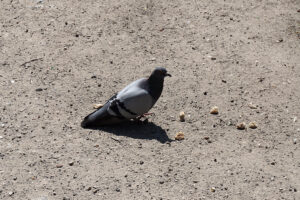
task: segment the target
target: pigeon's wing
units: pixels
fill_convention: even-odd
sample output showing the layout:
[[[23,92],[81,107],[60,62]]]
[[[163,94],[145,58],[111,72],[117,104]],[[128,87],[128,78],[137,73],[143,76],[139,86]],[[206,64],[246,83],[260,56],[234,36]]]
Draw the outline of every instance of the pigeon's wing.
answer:
[[[108,111],[108,112],[112,114],[120,115],[128,119],[137,117],[147,112],[152,108],[153,104],[153,99],[151,95],[149,93],[147,89],[148,89],[148,85],[147,79],[140,79],[136,81],[135,81],[126,87],[118,93],[115,99],[111,101],[111,106]]]
[[[111,102],[112,101],[115,99],[116,99],[117,94],[116,94],[110,98],[104,105],[104,106],[98,109],[87,116],[84,119],[81,124],[82,127],[85,128],[99,126],[112,124],[119,123],[126,120],[123,116],[115,114],[116,115],[111,115],[108,111],[109,109],[113,109],[113,105],[112,107]]]

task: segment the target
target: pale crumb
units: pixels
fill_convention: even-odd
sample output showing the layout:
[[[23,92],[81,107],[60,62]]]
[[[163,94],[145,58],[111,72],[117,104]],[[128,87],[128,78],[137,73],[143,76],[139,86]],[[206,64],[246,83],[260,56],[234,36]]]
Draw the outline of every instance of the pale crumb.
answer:
[[[255,105],[251,102],[250,101],[249,106],[251,109],[257,109],[257,105]]]
[[[93,107],[94,109],[98,109],[103,107],[105,105],[101,104],[94,104]]]
[[[245,122],[243,122],[238,124],[237,123],[236,128],[240,130],[244,130],[246,127],[246,126]]]
[[[182,123],[183,122],[185,121],[185,114],[182,110],[179,114],[179,119]]]
[[[256,129],[258,127],[256,122],[252,121],[254,122],[250,122],[249,124],[249,128],[254,129]]]
[[[184,138],[184,133],[182,132],[178,132],[175,137],[175,140],[183,140]]]
[[[211,114],[218,114],[219,112],[219,110],[217,106],[215,106],[211,108],[210,113]]]

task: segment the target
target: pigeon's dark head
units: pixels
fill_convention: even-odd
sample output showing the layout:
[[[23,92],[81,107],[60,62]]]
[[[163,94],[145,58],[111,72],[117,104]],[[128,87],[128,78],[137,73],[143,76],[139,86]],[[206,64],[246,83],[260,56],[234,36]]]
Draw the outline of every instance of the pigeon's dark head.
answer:
[[[168,71],[164,68],[162,67],[158,67],[152,72],[151,76],[158,78],[162,78],[162,79],[167,76],[171,77],[171,75],[166,72]]]

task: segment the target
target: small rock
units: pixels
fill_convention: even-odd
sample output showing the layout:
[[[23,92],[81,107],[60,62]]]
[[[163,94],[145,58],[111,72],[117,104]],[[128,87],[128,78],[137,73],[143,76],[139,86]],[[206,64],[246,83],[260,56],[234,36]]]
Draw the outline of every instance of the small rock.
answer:
[[[215,114],[215,115],[219,113],[218,107],[216,106],[215,106],[211,108],[210,113],[211,114]]]
[[[215,187],[211,187],[210,191],[213,192],[217,191],[216,190],[216,188]]]
[[[120,188],[116,188],[116,192],[120,192],[121,191]]]
[[[8,194],[10,196],[11,196],[15,193],[13,191],[9,191]]]
[[[140,161],[140,165],[143,165],[144,163],[144,161]]]
[[[64,166],[62,164],[58,164],[57,163],[56,168],[62,168]]]
[[[9,81],[12,83],[15,83],[15,81],[13,80]]]
[[[160,184],[164,184],[164,181],[160,180],[162,181],[159,181]]]
[[[105,105],[101,104],[94,104],[93,107],[94,109],[98,109],[103,107]]]
[[[179,114],[179,119],[182,123],[183,122],[185,121],[185,114],[182,110]]]
[[[39,92],[44,90],[41,88],[37,88],[35,91]]]
[[[74,161],[70,161],[68,164],[70,165],[68,166],[73,166],[74,165]]]
[[[295,144],[297,144],[297,139],[295,137],[293,140],[294,145]]]
[[[183,140],[184,138],[184,133],[182,132],[178,132],[175,137],[175,140]]]
[[[251,102],[249,104],[249,108],[253,109],[257,109],[257,106],[255,105]]]
[[[96,75],[91,76],[92,79],[96,79],[97,78]]]
[[[236,127],[238,130],[243,130],[247,127],[246,126],[245,122],[244,122],[237,124]]]
[[[293,118],[293,122],[297,122],[298,118],[296,116]]]
[[[283,42],[283,39],[281,38],[279,39],[275,42],[279,43]]]
[[[254,129],[256,129],[258,127],[256,122],[252,121],[254,122],[250,122],[249,124],[249,128]]]
[[[205,140],[209,140],[210,138],[207,136],[204,137]]]
[[[149,60],[151,61],[155,61],[157,59],[154,57]]]

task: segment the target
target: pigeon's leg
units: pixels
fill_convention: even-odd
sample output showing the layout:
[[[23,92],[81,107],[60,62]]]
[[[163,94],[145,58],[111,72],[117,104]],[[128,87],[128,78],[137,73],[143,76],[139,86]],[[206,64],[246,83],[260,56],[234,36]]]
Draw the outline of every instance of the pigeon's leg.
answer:
[[[145,113],[141,115],[136,118],[138,120],[139,120],[144,117],[145,118],[147,119],[147,116],[150,115],[155,115],[155,113]]]
[[[155,115],[155,113],[145,113],[141,116],[145,116],[144,117],[148,115]]]

